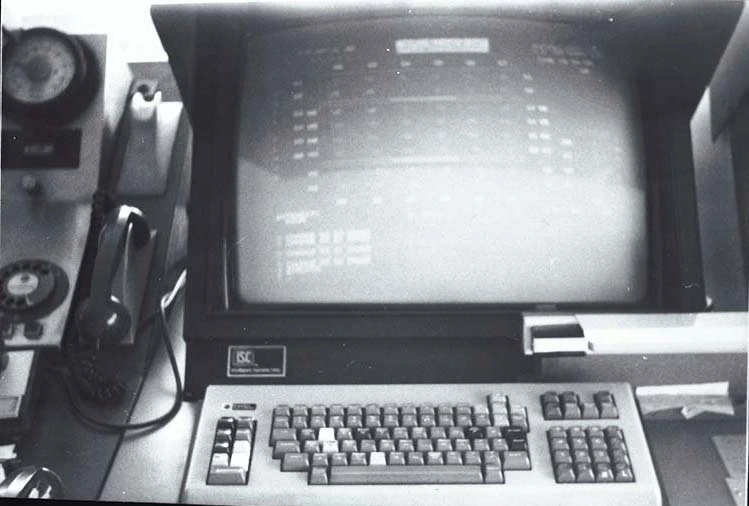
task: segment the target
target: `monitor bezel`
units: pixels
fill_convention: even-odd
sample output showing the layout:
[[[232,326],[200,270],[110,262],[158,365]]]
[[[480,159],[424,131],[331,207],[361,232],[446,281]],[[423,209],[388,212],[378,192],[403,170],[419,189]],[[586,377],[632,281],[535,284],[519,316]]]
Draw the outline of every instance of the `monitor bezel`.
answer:
[[[236,164],[237,101],[242,65],[216,65],[217,61],[241,61],[244,46],[241,42],[247,32],[259,33],[326,21],[360,20],[378,16],[401,16],[407,13],[404,9],[379,10],[359,9],[323,13],[246,7],[224,6],[193,11],[193,50],[195,69],[191,76],[190,108],[193,128],[193,160],[188,248],[188,279],[185,318],[185,338],[190,339],[269,339],[330,338],[351,339],[380,337],[425,339],[434,338],[480,338],[517,337],[520,311],[652,312],[704,310],[704,295],[696,220],[692,224],[689,216],[694,210],[674,209],[665,181],[669,176],[653,169],[651,155],[647,162],[649,241],[650,252],[648,294],[642,302],[630,305],[608,304],[587,305],[577,304],[417,304],[254,304],[238,309],[232,305],[230,289],[231,267],[227,253],[233,212],[233,176]],[[674,250],[680,252],[674,270],[664,266],[663,258]],[[450,11],[450,15],[488,15],[484,9]],[[680,231],[664,234],[664,224],[670,225],[675,221],[682,224]],[[690,229],[695,233],[685,237]]]

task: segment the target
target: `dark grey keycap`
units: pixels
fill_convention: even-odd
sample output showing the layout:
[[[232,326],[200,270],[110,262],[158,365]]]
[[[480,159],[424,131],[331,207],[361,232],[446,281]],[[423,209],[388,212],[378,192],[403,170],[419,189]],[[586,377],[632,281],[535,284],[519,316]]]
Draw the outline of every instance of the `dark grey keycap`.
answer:
[[[578,463],[574,465],[576,476],[576,481],[582,483],[586,483],[595,482],[595,476],[592,468],[590,464],[584,463]]]
[[[312,459],[311,463],[312,467],[323,467],[327,468],[329,462],[328,458],[328,454],[320,453],[312,454]]]
[[[326,410],[325,406],[321,405],[314,405],[310,407],[310,415],[313,416],[326,416]]]
[[[271,442],[270,440],[271,445],[280,440],[297,440],[297,434],[295,429],[273,429],[271,433]]]
[[[572,464],[561,464],[555,467],[555,478],[558,483],[574,483],[576,480],[576,478]]]
[[[309,454],[305,453],[286,453],[283,457],[281,468],[281,471],[288,472],[292,472],[307,471],[310,467],[309,462],[310,464]]]
[[[388,465],[405,465],[405,456],[403,452],[390,452],[387,456],[387,461]]]
[[[555,465],[558,464],[565,463],[572,464],[573,462],[571,454],[568,450],[557,450],[552,453],[552,460]]]
[[[281,459],[285,453],[300,453],[300,443],[297,441],[290,441],[282,440],[276,442],[274,448],[273,455],[273,459]]]
[[[463,463],[461,453],[457,451],[449,451],[445,453],[445,464],[450,465],[460,465]]]
[[[597,482],[614,482],[614,477],[613,472],[610,465],[607,463],[598,463],[594,464],[595,474]]]
[[[483,466],[484,478],[484,483],[491,484],[500,484],[504,483],[504,476],[500,464],[491,464]]]
[[[483,483],[483,478],[480,466],[463,466],[444,465],[440,466],[385,466],[352,468],[354,467],[335,467],[330,469],[330,484],[447,484],[470,483]]]
[[[467,451],[463,453],[463,461],[464,465],[480,465],[481,463],[480,452],[474,451]]]
[[[423,465],[424,463],[423,455],[421,452],[417,452],[408,452],[406,456],[408,465]]]
[[[503,460],[503,468],[505,471],[510,470],[530,470],[531,468],[530,458],[528,452],[524,451],[507,451],[502,454]]]
[[[323,485],[328,484],[327,468],[321,467],[314,467],[310,470],[309,479],[309,485]]]

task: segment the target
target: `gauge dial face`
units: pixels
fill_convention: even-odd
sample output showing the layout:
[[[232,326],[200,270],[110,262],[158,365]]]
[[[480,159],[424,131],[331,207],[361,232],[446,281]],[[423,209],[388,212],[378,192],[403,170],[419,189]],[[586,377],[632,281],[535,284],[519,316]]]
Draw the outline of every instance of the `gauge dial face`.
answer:
[[[23,104],[31,105],[47,103],[60,97],[72,84],[76,75],[78,63],[74,50],[66,40],[49,33],[37,33],[24,38],[6,56],[3,66],[3,88],[6,95]]]

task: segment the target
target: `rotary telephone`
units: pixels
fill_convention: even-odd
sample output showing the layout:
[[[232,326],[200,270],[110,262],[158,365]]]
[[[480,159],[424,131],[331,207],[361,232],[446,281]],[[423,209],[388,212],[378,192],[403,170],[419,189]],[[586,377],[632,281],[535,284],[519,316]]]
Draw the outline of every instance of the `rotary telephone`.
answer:
[[[16,440],[28,427],[35,372],[42,352],[63,350],[80,397],[94,404],[121,403],[124,388],[112,373],[96,366],[96,356],[102,349],[133,345],[144,312],[143,301],[149,287],[158,241],[168,239],[170,230],[159,230],[144,209],[157,209],[162,200],[173,198],[167,183],[180,180],[173,173],[182,169],[173,151],[186,148],[178,139],[190,135],[181,102],[164,102],[156,80],[134,79],[128,64],[111,59],[105,35],[73,35],[48,27],[3,29],[2,142],[2,218],[0,258],[0,369],[0,442]]]

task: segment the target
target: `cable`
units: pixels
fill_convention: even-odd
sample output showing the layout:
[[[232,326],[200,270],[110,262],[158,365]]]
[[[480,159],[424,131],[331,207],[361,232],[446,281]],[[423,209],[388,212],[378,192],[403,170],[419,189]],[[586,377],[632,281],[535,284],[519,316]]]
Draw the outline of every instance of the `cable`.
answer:
[[[154,419],[135,423],[112,423],[98,420],[86,413],[77,402],[67,379],[62,375],[63,384],[75,415],[79,417],[84,421],[100,429],[116,431],[125,430],[135,430],[158,426],[167,422],[177,414],[181,407],[183,388],[174,352],[169,339],[167,311],[180,291],[184,287],[186,279],[186,270],[183,270],[171,291],[161,296],[159,307],[160,320],[162,324],[162,337],[174,376],[176,385],[176,391],[173,405],[168,412]]]

